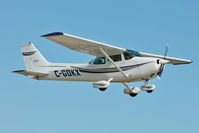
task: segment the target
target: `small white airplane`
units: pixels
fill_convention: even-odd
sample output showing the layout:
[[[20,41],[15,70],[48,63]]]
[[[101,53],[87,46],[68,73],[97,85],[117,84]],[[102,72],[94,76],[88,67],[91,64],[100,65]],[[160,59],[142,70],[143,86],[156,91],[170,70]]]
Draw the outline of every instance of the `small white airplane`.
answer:
[[[138,94],[141,90],[150,93],[154,90],[156,86],[152,84],[149,84],[148,80],[158,77],[160,77],[163,71],[166,64],[173,64],[175,65],[192,63],[192,61],[188,60],[170,57],[166,56],[168,48],[166,48],[165,55],[163,56],[152,54],[144,53],[117,47],[94,41],[74,36],[60,32],[56,32],[40,36],[55,42],[73,50],[96,56],[95,59],[86,64],[74,64],[52,63],[48,62],[42,55],[35,46],[31,43],[23,45],[21,47],[22,52],[27,70],[23,70],[13,71],[13,72],[27,76],[27,77],[39,80],[50,80],[73,81],[88,81],[93,82],[93,88],[99,88],[99,90],[104,91],[108,88],[111,82],[120,82],[125,86],[124,93],[134,97]],[[145,81],[145,84],[140,87],[129,87],[125,82],[136,82],[139,81]]]

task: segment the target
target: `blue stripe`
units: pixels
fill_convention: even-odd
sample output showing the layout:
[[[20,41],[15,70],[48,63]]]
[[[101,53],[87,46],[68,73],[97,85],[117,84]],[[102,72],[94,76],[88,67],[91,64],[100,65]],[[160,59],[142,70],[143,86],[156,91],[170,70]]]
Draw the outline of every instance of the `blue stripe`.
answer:
[[[93,71],[82,70],[78,70],[81,72],[90,73],[107,73],[120,72],[118,71],[105,71],[101,72]]]
[[[76,68],[80,70],[80,72],[91,73],[107,73],[120,72],[114,67],[115,68],[103,68],[93,69],[89,69],[81,68],[72,66],[70,67]],[[151,63],[151,61],[149,62],[144,63],[133,65],[120,67],[120,68],[125,70],[122,71],[125,71],[136,68],[136,67],[150,63]],[[126,67],[128,69],[125,69]],[[104,71],[102,70],[104,69]],[[99,71],[100,70],[102,71]]]

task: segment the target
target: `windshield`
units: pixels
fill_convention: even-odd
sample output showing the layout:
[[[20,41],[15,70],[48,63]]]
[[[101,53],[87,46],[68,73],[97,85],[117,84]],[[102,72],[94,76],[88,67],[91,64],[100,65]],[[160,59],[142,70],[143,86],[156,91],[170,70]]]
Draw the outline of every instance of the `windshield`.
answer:
[[[142,56],[139,52],[131,50],[127,50],[123,53],[124,55],[125,60],[128,60],[136,56],[138,57],[142,57]]]

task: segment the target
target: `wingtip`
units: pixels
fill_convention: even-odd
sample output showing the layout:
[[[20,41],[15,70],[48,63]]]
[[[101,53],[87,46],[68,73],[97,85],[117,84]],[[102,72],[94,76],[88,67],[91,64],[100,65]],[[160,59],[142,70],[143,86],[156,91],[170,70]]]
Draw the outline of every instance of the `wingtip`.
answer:
[[[174,64],[172,65],[178,65],[185,64],[189,64],[193,63],[193,60],[189,60],[187,61],[182,63]]]
[[[16,70],[11,72],[16,73],[27,71],[25,70]]]
[[[41,35],[41,37],[46,37],[55,36],[64,35],[64,33],[60,32],[52,32],[54,33],[44,34],[46,35]]]
[[[185,64],[189,64],[193,63],[193,60],[187,60],[189,61]]]

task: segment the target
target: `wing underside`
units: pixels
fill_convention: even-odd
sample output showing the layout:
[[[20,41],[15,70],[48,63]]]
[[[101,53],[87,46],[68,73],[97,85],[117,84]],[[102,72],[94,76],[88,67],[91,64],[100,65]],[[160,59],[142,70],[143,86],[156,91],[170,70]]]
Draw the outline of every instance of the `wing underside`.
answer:
[[[104,56],[99,49],[99,47],[103,49],[108,55],[120,54],[125,51],[126,51],[125,49],[117,47],[102,43],[99,42],[86,39],[74,36],[60,32],[56,32],[48,34],[41,36],[47,39],[62,45],[73,50],[81,52],[92,55],[99,57]]]
[[[183,59],[171,57],[166,57],[159,55],[152,54],[146,53],[144,53],[140,52],[140,54],[144,57],[151,57],[164,59],[169,61],[168,65],[169,64],[177,65],[184,64],[188,64],[193,62],[190,60]]]

